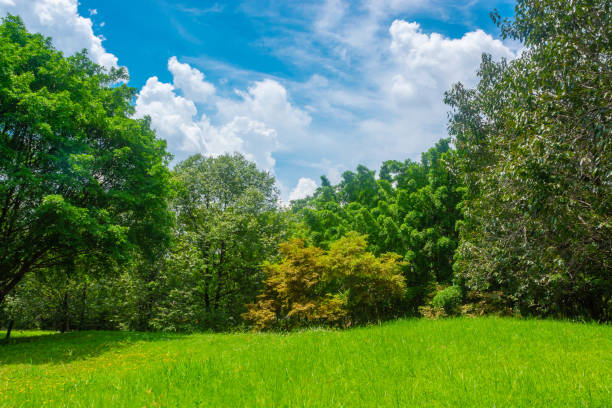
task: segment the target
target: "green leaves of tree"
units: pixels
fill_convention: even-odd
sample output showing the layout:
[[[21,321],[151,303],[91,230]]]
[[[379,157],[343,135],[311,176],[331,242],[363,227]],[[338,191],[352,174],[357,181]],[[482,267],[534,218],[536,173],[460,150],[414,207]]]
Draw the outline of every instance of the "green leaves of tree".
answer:
[[[124,69],[106,71],[89,60],[85,52],[66,58],[52,47],[51,41],[37,34],[28,33],[19,18],[8,16],[0,26],[0,301],[28,272],[53,267],[70,266],[79,255],[86,253],[93,259],[118,259],[128,257],[136,247],[151,256],[168,241],[172,219],[168,210],[166,198],[169,192],[168,154],[163,141],[157,139],[147,120],[135,120],[130,117],[135,90],[117,82],[127,77]]]
[[[489,56],[483,56],[478,87],[468,91],[458,84],[447,95],[446,101],[454,108],[448,130],[455,138],[457,148],[456,173],[461,174],[466,185],[466,201],[463,205],[466,221],[461,226],[461,238],[456,265],[457,274],[472,288],[500,289],[513,298],[523,313],[580,316],[609,320],[612,298],[612,232],[610,228],[612,211],[612,69],[612,6],[609,1],[520,0],[517,4],[515,19],[500,21],[503,36],[521,40],[528,48],[519,58],[511,62],[494,63]]]

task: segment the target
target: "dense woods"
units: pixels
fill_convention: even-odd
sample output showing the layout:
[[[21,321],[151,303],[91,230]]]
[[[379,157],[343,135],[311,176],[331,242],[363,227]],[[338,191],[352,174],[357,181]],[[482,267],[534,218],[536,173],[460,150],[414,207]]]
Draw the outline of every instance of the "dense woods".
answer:
[[[283,205],[273,177],[237,153],[211,157],[196,155],[172,166],[164,141],[156,137],[148,119],[133,119],[136,90],[120,82],[127,78],[125,70],[103,70],[83,52],[67,58],[53,48],[52,40],[27,32],[19,17],[8,16],[0,26],[0,326],[68,330],[91,329],[127,329],[173,331],[220,330],[241,327],[288,329],[316,325],[350,326],[402,316],[419,316],[430,308],[444,315],[465,313],[477,299],[491,312],[611,321],[612,315],[612,3],[604,0],[519,0],[512,20],[492,14],[504,38],[521,41],[525,48],[517,59],[497,62],[484,54],[475,90],[457,84],[445,94],[449,110],[449,136],[421,155],[420,161],[385,161],[377,172],[364,166],[345,172],[336,186],[324,177],[314,195]]]

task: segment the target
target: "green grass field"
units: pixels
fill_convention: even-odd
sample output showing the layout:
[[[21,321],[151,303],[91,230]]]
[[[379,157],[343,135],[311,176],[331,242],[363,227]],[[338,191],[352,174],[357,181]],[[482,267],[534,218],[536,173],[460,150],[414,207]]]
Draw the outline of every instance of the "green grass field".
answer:
[[[439,320],[403,320],[382,325],[343,331],[314,330],[288,334],[257,334],[253,333],[176,335],[124,332],[88,332],[31,336],[20,332],[12,344],[0,346],[0,407],[149,407],[250,406],[273,407],[381,407],[612,407],[612,326],[548,321],[480,318]]]

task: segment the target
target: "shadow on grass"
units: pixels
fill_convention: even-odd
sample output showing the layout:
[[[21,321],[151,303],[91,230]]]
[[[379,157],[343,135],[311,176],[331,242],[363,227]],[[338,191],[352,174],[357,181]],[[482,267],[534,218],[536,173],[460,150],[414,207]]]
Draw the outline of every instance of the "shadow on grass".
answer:
[[[109,351],[129,346],[138,342],[169,341],[181,339],[185,335],[175,334],[113,331],[82,331],[84,332],[57,333],[42,335],[18,337],[11,339],[8,343],[0,342],[0,367],[15,364],[31,364],[35,365],[52,363],[61,364],[95,357]]]

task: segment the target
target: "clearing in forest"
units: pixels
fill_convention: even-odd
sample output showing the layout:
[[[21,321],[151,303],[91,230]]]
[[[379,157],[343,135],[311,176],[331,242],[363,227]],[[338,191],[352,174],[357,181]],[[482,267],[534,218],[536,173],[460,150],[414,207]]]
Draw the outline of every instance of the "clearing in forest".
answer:
[[[392,406],[405,407],[608,407],[612,406],[612,326],[553,321],[486,318],[433,320],[402,320],[386,324],[341,331],[327,330],[309,330],[287,334],[269,333],[195,334],[191,335],[124,332],[79,332],[28,337],[18,331],[11,345],[0,345],[0,407],[37,407],[50,406],[95,407],[293,406],[324,407]]]

